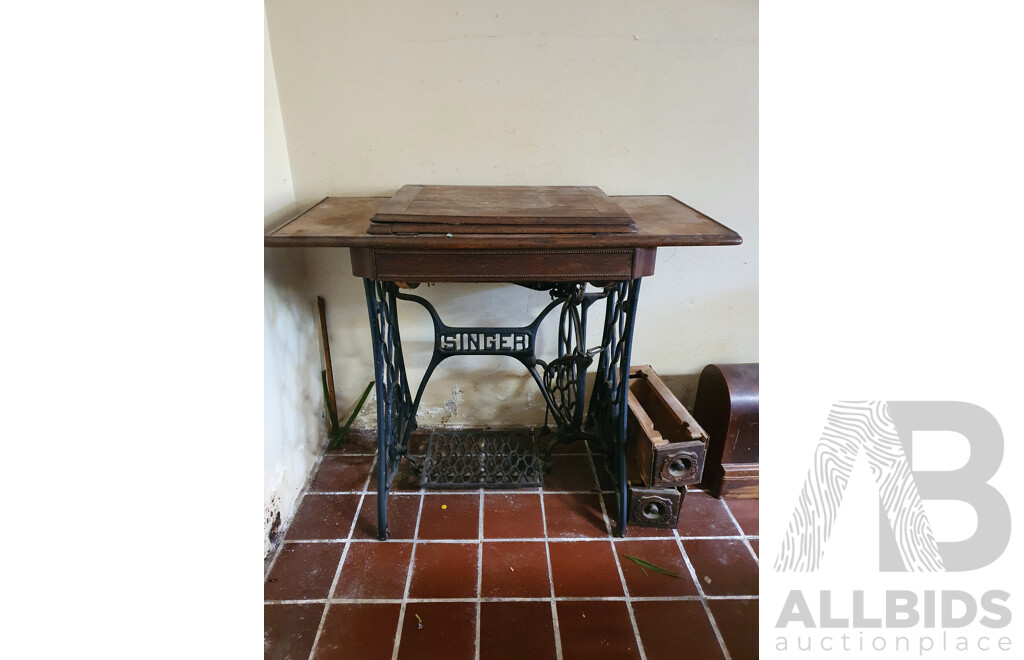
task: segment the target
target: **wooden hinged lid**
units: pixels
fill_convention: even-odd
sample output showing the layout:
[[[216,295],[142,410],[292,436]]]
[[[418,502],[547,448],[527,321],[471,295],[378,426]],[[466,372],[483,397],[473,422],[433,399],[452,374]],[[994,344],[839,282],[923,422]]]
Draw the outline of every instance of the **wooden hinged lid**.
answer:
[[[629,233],[637,231],[632,217],[598,187],[564,186],[467,186],[405,185],[371,217],[368,234],[530,234]]]

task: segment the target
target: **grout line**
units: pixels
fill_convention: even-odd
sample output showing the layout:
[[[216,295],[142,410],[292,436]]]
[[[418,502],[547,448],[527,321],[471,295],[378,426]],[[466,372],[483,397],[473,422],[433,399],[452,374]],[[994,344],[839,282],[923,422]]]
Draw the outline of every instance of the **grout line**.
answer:
[[[333,539],[297,539],[287,540],[282,543],[287,544],[307,544],[319,543],[323,544],[336,543],[345,543],[347,540],[343,538],[337,538]]]
[[[556,543],[567,542],[580,542],[600,540],[606,540],[607,536],[598,536],[594,537],[531,537],[485,538],[481,540],[486,543],[503,542],[543,542],[548,541]],[[299,539],[282,541],[283,544],[323,543],[377,543],[378,539],[340,538],[334,539]],[[410,539],[392,538],[391,540],[397,542],[420,543],[474,543],[476,539]],[[683,536],[682,538],[688,541],[695,540],[733,540],[758,539],[758,536]],[[672,536],[623,537],[621,538],[612,536],[611,540],[615,543],[642,541],[673,540]]]
[[[697,588],[701,603],[709,620],[714,633],[719,643],[725,660],[731,660],[731,657],[725,644],[724,639],[713,616],[707,601],[707,597],[703,589],[696,571],[684,548],[681,538],[678,533],[678,530],[674,530],[675,540],[690,573],[692,579]]]
[[[718,600],[759,600],[759,596],[757,593],[753,595],[721,595],[717,596],[707,595],[705,597],[707,601]]]
[[[646,653],[640,635],[638,626],[631,602],[628,588],[614,542],[609,518],[603,496],[600,496],[599,501],[609,538],[608,539],[625,598],[625,603],[634,634],[641,660],[647,660]],[[600,484],[595,463],[592,456],[588,454],[592,475],[597,483]],[[624,516],[624,511],[617,512],[620,517]],[[622,525],[621,519],[618,525]]]
[[[478,535],[477,554],[478,569],[477,574],[477,588],[475,646],[475,660],[480,660],[481,656],[481,603],[480,599],[482,595],[482,565],[483,559],[482,554],[483,550],[484,526],[484,507],[483,488],[479,493]]]
[[[345,543],[343,551],[328,593],[328,600],[325,605],[308,659],[312,660],[315,656],[319,638],[321,637],[331,603],[330,598],[334,595],[351,543]],[[361,512],[362,505],[364,501],[369,482],[372,477],[376,461],[376,457],[371,463],[359,500],[357,504],[346,540],[351,540]]]
[[[393,647],[392,660],[397,660],[401,641],[402,629],[409,596],[410,587],[415,565],[416,552],[418,536],[424,501],[424,497],[421,495],[414,532],[414,541],[412,549],[405,588],[399,614]]]
[[[725,499],[721,499],[722,503],[730,518],[741,533],[746,534],[732,512]],[[744,535],[742,539],[744,544],[758,565],[759,567],[759,559],[752,546]]]
[[[747,537],[741,537],[741,539],[750,552],[755,562],[759,566],[759,558],[754,550]]]
[[[563,660],[563,654],[561,642],[559,625],[553,581],[553,577],[548,540],[548,534],[546,520],[546,514],[544,504],[544,497],[541,493],[540,501],[542,520],[542,525],[544,532],[544,546],[547,564],[547,573],[549,580],[551,612],[552,612],[553,631],[556,655],[556,660]]]
[[[482,603],[497,602],[566,602],[580,602],[597,601],[618,602],[628,600],[635,602],[660,602],[693,601],[701,600],[700,596],[625,597],[621,596],[604,597],[594,596],[572,597],[481,597],[477,599],[461,597],[451,598],[410,598],[405,601],[409,603],[425,603],[478,602]],[[376,603],[399,604],[404,601],[400,598],[333,598],[329,599],[303,599],[265,600],[263,605],[324,604],[328,601],[332,604],[372,604]],[[730,595],[726,596],[704,596],[707,601],[732,600],[759,600],[759,595]]]

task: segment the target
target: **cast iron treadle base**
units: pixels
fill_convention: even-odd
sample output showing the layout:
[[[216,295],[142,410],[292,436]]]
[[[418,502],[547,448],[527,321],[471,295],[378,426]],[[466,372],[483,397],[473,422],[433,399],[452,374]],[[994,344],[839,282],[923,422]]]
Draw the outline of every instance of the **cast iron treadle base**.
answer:
[[[429,488],[453,489],[462,488],[535,488],[541,486],[543,477],[543,464],[537,452],[537,442],[534,434],[527,431],[447,431],[435,430],[430,435],[420,477],[421,486]]]

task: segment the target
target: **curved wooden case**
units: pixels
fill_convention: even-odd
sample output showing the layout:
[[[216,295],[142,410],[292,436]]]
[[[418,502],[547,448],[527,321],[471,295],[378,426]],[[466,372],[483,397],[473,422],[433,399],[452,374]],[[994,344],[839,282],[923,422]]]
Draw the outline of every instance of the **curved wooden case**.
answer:
[[[759,365],[755,363],[707,365],[700,375],[694,407],[694,416],[710,437],[701,486],[717,497],[754,498],[759,497],[759,424]]]

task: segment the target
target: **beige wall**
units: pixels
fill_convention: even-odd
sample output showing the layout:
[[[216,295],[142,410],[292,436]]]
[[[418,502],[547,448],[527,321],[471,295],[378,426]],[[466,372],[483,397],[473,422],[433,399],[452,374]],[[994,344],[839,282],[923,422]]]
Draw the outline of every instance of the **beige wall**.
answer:
[[[271,550],[271,535],[275,525],[285,525],[291,519],[297,499],[320,453],[323,443],[318,345],[313,328],[314,321],[305,255],[300,251],[264,249],[264,380],[265,552]],[[265,27],[265,230],[279,223],[294,211],[295,199],[268,35]]]
[[[266,5],[296,199],[301,206],[327,195],[389,195],[404,183],[600,185],[609,194],[665,193],[674,195],[742,233],[745,245],[732,248],[679,248],[659,250],[657,273],[643,283],[633,363],[652,363],[688,399],[693,378],[707,362],[757,361],[757,3],[752,0],[605,2],[496,1],[388,2],[319,0],[301,3],[269,0]],[[457,358],[446,362],[431,381],[420,419],[422,424],[513,423],[543,418],[541,399],[516,363],[506,359]],[[309,286],[327,299],[340,409],[347,410],[372,374],[366,314],[361,283],[353,277],[345,250],[307,250]],[[494,285],[440,285],[424,289],[448,323],[525,325],[544,304],[545,294]],[[430,330],[426,314],[409,304],[401,307],[406,353],[414,379],[429,358]],[[370,404],[359,423],[373,424]]]

